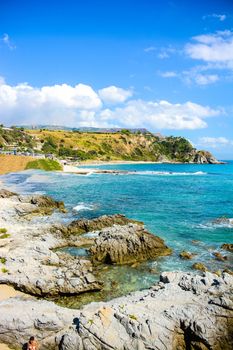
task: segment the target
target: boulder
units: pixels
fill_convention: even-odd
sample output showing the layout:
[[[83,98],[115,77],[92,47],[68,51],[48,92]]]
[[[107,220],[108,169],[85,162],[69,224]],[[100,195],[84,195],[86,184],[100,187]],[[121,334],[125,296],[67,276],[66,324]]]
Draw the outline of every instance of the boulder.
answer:
[[[132,223],[124,226],[116,225],[109,228],[106,228],[100,231],[99,235],[90,249],[90,252],[92,256],[92,260],[96,263],[117,264],[123,264],[134,263],[140,261],[148,260],[157,258],[158,256],[169,255],[172,251],[167,247],[162,239],[148,232],[140,225]]]
[[[229,243],[226,243],[222,245],[221,248],[222,249],[232,252],[233,252],[233,244]]]
[[[182,251],[179,255],[180,258],[186,260],[192,259],[194,255],[189,252],[185,251]]]
[[[202,271],[207,271],[207,267],[202,263],[201,262],[197,262],[192,265],[192,269],[194,269]]]

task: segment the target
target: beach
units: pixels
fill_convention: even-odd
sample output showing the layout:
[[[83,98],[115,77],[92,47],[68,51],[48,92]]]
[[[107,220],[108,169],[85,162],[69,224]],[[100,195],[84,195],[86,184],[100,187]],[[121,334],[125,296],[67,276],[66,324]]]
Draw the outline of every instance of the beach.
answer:
[[[25,156],[9,155],[0,155],[0,175],[12,172],[22,171],[25,170],[26,167],[29,161],[34,160],[34,158],[29,156]]]

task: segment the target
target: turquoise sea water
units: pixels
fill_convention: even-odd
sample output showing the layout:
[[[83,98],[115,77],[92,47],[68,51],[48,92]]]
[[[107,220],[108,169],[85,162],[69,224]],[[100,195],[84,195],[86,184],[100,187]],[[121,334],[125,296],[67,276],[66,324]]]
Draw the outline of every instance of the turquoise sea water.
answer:
[[[90,218],[105,214],[121,213],[131,218],[144,221],[147,229],[163,238],[173,250],[172,256],[161,258],[157,261],[142,265],[138,268],[121,267],[107,270],[105,277],[110,289],[114,279],[119,283],[119,290],[123,293],[131,290],[144,288],[149,286],[157,279],[160,272],[167,270],[189,270],[194,262],[199,261],[205,263],[210,270],[232,268],[232,258],[228,252],[228,260],[221,262],[214,260],[213,252],[220,249],[221,244],[232,242],[233,228],[214,224],[215,219],[224,216],[233,217],[233,161],[223,165],[156,164],[131,164],[102,166],[100,168],[126,170],[130,173],[126,175],[92,174],[87,176],[61,173],[50,173],[38,171],[29,171],[1,176],[0,179],[17,191],[28,193],[37,192],[51,195],[59,200],[63,200],[69,210],[69,214],[63,217],[66,221],[83,217]],[[183,249],[197,254],[194,259],[186,261],[179,258],[179,254]],[[78,254],[74,249],[72,254]]]

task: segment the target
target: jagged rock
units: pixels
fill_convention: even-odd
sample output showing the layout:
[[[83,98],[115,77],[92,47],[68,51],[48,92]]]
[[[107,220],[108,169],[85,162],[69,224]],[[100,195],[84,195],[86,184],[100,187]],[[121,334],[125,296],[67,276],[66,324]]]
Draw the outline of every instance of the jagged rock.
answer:
[[[187,259],[185,260],[192,259],[193,258],[193,254],[191,254],[191,253],[186,251],[182,251],[179,255],[181,259]]]
[[[0,189],[0,198],[9,198],[16,195],[16,193],[9,191],[5,189]]]
[[[207,267],[202,263],[200,262],[196,262],[198,263],[194,263],[192,266],[192,268],[198,270],[203,271],[207,271]]]
[[[231,350],[233,346],[233,305],[232,301],[233,283],[233,277],[224,272],[220,277],[207,272],[201,275],[196,275],[192,273],[170,272],[163,274],[161,281],[150,289],[138,292],[104,303],[94,303],[87,305],[80,310],[61,308],[50,302],[33,299],[29,300],[17,298],[12,298],[0,303],[0,340],[14,347],[21,347],[32,334],[39,340],[41,350],[54,350],[58,348],[62,350],[111,350],[156,349],[181,350],[192,349]]]
[[[120,225],[125,225],[129,223],[133,223],[144,224],[135,220],[127,219],[124,215],[118,214],[115,215],[108,215],[110,216],[104,215],[99,217],[91,220],[86,219],[76,220],[71,222],[67,227],[67,234],[81,234],[93,231],[97,231],[107,227],[111,227],[115,224]]]
[[[90,249],[93,261],[111,264],[123,264],[152,259],[162,255],[169,255],[171,251],[164,243],[164,241],[160,238],[151,234],[141,226],[136,224],[130,224],[122,226],[116,225],[112,227],[103,229],[100,233],[94,244]]]
[[[217,164],[221,163],[209,152],[207,151],[195,151],[194,154],[193,161],[194,163],[203,164]]]
[[[227,250],[228,251],[233,252],[233,244],[227,243],[225,245],[224,243],[221,247],[221,249]]]
[[[220,261],[224,261],[227,260],[227,256],[223,256],[220,252],[214,252],[213,255],[215,256],[216,260]]]
[[[228,226],[228,225],[232,226],[231,225],[233,226],[233,218],[220,217],[213,221],[214,224],[220,225],[224,225]]]

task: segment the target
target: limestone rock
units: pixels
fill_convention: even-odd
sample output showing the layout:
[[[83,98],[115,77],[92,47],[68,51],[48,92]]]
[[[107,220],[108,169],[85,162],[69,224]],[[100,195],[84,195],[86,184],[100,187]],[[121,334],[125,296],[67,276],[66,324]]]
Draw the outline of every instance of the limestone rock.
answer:
[[[114,224],[121,225],[125,225],[129,223],[140,223],[137,221],[126,218],[124,215],[118,214],[114,215],[104,215],[97,218],[91,220],[85,219],[80,220],[76,220],[70,223],[67,227],[67,234],[81,234],[89,232],[96,231],[100,230],[104,228],[113,226]]]
[[[110,264],[123,264],[152,259],[162,255],[169,255],[172,251],[167,247],[162,239],[156,236],[151,234],[141,226],[136,224],[129,224],[123,226],[115,225],[110,228],[106,228],[101,231],[94,244],[90,249],[91,254],[94,262],[100,262]]]
[[[156,349],[181,350],[192,349],[231,350],[233,346],[233,305],[232,301],[233,283],[233,276],[223,273],[220,277],[207,272],[199,276],[193,273],[169,272],[163,274],[159,283],[150,289],[130,294],[105,303],[92,303],[79,310],[68,309],[57,306],[50,302],[35,299],[29,300],[14,298],[9,299],[0,303],[0,340],[14,347],[21,347],[32,334],[39,340],[41,350],[54,350],[58,348],[62,350],[111,350]]]

